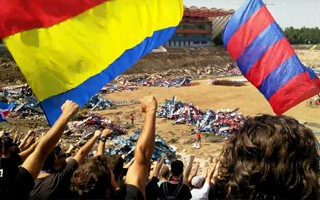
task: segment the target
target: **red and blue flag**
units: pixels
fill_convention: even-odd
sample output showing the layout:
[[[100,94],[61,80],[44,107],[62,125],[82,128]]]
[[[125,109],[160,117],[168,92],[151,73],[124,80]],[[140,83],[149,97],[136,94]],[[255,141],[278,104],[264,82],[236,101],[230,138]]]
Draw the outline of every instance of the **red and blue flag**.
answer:
[[[0,122],[6,121],[5,117],[6,119],[6,117],[15,106],[15,104],[8,104],[0,102]]]
[[[242,73],[266,98],[276,114],[281,114],[303,101],[314,96],[320,92],[320,80],[312,69],[305,66],[301,63],[293,49],[280,28],[266,7],[262,0],[248,0],[241,8],[234,13],[227,25],[223,34],[223,41],[226,48],[236,62]]]

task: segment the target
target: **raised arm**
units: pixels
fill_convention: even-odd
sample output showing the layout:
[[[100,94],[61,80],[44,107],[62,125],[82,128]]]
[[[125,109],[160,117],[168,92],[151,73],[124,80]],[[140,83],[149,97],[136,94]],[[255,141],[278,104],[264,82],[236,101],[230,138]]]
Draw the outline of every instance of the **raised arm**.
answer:
[[[195,157],[194,155],[190,155],[190,157],[188,165],[184,173],[183,179],[183,183],[186,184],[188,184],[188,178],[190,174],[193,162],[195,158]]]
[[[124,168],[128,169],[133,163],[134,162],[134,158],[132,158],[129,162],[125,164],[123,168]]]
[[[100,136],[101,135],[101,131],[100,130],[96,130],[93,136],[85,145],[81,147],[75,155],[74,158],[80,166],[84,161],[85,159],[86,158],[93,147],[96,141]]]
[[[155,98],[150,96],[145,98],[141,99],[141,104],[142,112],[145,112],[145,120],[143,126],[143,128],[136,145],[134,157],[135,158],[134,162],[128,171],[126,178],[126,183],[133,185],[140,189],[143,195],[145,193],[145,189],[146,181],[148,177],[149,171],[150,160],[154,150],[155,138],[155,126],[156,116],[157,102]]]
[[[34,180],[38,175],[43,166],[45,160],[49,153],[51,153],[58,142],[63,133],[66,126],[70,119],[76,114],[79,109],[78,105],[71,101],[68,100],[62,105],[61,110],[62,108],[62,113],[51,129],[40,139],[39,143],[33,152],[25,161],[22,165],[22,167],[26,169],[33,176]]]
[[[105,151],[105,143],[107,138],[112,136],[113,135],[113,131],[107,128],[103,130],[101,136],[97,151],[96,156],[104,155]]]
[[[29,139],[34,133],[34,131],[33,130],[29,130],[28,132],[22,140],[20,145],[19,146],[19,147],[22,152],[25,148],[27,141],[28,139],[29,141]]]
[[[188,184],[191,182],[192,178],[196,176],[198,172],[200,166],[200,162],[198,162],[195,164],[194,171],[193,169],[192,174],[191,172],[188,178]]]
[[[206,181],[209,183],[210,181],[214,184],[215,184],[217,177],[218,179],[219,171],[220,162],[216,157],[213,162],[212,168]]]
[[[20,141],[18,141],[19,136],[18,131],[15,131],[15,133],[13,139],[13,143],[16,144]]]
[[[21,156],[22,163],[26,160],[29,155],[34,151],[39,142],[39,140],[37,141],[33,144],[27,149],[19,153],[20,158]]]
[[[153,175],[154,177],[158,177],[161,169],[163,165],[164,161],[164,160],[166,157],[167,156],[166,153],[162,153],[161,157],[155,168]]]

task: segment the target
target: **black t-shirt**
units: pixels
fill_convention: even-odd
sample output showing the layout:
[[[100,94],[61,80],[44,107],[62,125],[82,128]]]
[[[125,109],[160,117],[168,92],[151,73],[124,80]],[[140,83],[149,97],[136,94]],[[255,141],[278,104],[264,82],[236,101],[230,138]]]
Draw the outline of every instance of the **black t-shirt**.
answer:
[[[19,200],[24,199],[28,199],[28,196],[34,185],[34,180],[32,176],[27,170],[22,167],[19,167],[18,169],[18,173],[17,177],[13,180],[11,186],[4,190],[0,191],[0,199],[17,199]]]
[[[69,159],[65,168],[62,172],[58,172],[50,175],[46,177],[38,179],[35,180],[35,185],[29,196],[29,199],[33,200],[44,199],[65,199],[72,198],[72,193],[71,195],[70,189],[71,179],[74,171],[77,169],[78,165],[77,161],[73,159]]]
[[[144,198],[143,194],[142,193],[136,186],[128,184],[125,184],[120,190],[116,191],[110,199],[133,200],[143,200]]]
[[[21,157],[17,154],[14,154],[9,157],[11,158],[0,158],[0,189],[5,190],[11,186],[17,177],[19,172],[19,165],[23,164],[22,163]]]
[[[157,196],[161,199],[166,199],[165,189],[166,190],[168,191],[168,195],[170,196],[174,194],[178,186],[180,186],[181,183],[177,184],[174,184],[169,182],[165,182],[161,184],[158,192],[159,196]],[[189,187],[187,185],[183,184],[181,189],[180,192],[177,193],[176,197],[177,199],[188,200],[192,198],[192,196]]]
[[[152,178],[147,184],[145,190],[146,195],[146,199],[151,200],[156,200],[158,196],[158,192],[159,188],[158,185],[159,179],[156,177],[152,177]]]

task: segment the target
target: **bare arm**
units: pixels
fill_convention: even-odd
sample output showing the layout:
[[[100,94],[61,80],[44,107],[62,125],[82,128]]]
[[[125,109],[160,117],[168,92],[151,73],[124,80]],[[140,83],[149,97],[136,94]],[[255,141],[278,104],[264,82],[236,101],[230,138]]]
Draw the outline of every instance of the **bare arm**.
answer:
[[[192,174],[191,172],[188,178],[188,182],[186,183],[190,183],[192,179],[192,178],[196,176],[198,172],[200,164],[200,162],[197,162],[193,171],[192,170]]]
[[[100,140],[97,151],[96,156],[104,155],[105,151],[105,141]],[[109,129],[105,129],[102,131],[101,138],[105,137],[106,138],[111,137],[113,133],[113,131]]]
[[[161,157],[159,161],[158,163],[157,161],[157,164],[153,174],[154,177],[158,177],[161,169],[163,165],[164,161],[164,160],[166,157],[166,153],[162,153]]]
[[[27,149],[19,153],[20,158],[21,156],[22,163],[26,160],[29,155],[34,151],[39,142],[40,141],[37,141],[33,144]]]
[[[18,131],[15,131],[15,133],[13,139],[13,143],[17,144],[18,142],[19,134],[18,136]]]
[[[20,145],[19,146],[20,149],[23,150],[25,149],[25,146],[28,139],[32,136],[33,132],[34,131],[30,130],[28,132],[22,140]]]
[[[100,130],[96,130],[93,136],[85,145],[80,148],[74,157],[74,158],[80,166],[84,161],[85,159],[86,158],[93,147],[96,141],[100,136],[101,135],[101,131]]]
[[[66,152],[66,154],[71,154],[72,151],[74,147],[72,144],[70,144]]]
[[[22,165],[22,167],[26,169],[33,177],[35,179],[38,175],[43,166],[45,160],[49,153],[51,153],[59,140],[64,131],[65,128],[70,119],[74,116],[79,109],[78,105],[71,101],[67,100],[63,105],[61,108],[62,109],[62,113],[51,129],[40,139],[39,143],[32,154],[28,157]]]
[[[209,175],[206,180],[209,184],[210,182],[211,181],[214,185],[216,181],[216,180],[218,177],[220,162],[216,157],[213,162],[213,165]]]
[[[156,116],[157,102],[154,97],[145,97],[141,100],[141,104],[142,112],[146,113],[142,131],[137,142],[134,156],[135,160],[131,167],[128,170],[126,178],[126,183],[133,185],[140,189],[140,190],[145,195],[145,189],[146,181],[148,177],[149,171],[150,160],[154,150],[155,138],[155,126]]]
[[[186,184],[188,184],[188,178],[190,174],[193,162],[195,158],[195,156],[193,155],[191,155],[190,158],[188,165],[184,173],[183,179],[183,183]]]
[[[134,158],[132,158],[129,162],[125,164],[123,168],[128,168],[133,164],[134,160]]]
[[[34,134],[30,136],[27,140],[23,148],[24,149],[19,149],[22,151],[24,151],[28,149],[36,142],[36,138],[35,134]]]

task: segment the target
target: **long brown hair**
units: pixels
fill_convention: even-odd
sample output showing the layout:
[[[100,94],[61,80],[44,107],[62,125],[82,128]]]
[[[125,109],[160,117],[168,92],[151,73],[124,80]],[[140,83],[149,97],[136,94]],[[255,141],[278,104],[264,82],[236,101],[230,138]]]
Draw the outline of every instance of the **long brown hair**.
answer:
[[[319,193],[320,189],[319,182],[320,175],[319,168],[319,163],[320,159],[316,147],[316,139],[312,131],[291,117],[281,116],[262,115],[253,118],[249,118],[241,129],[233,135],[223,149],[221,156],[219,172],[220,177],[217,182],[217,187],[224,192],[225,197],[240,199],[319,199]]]

